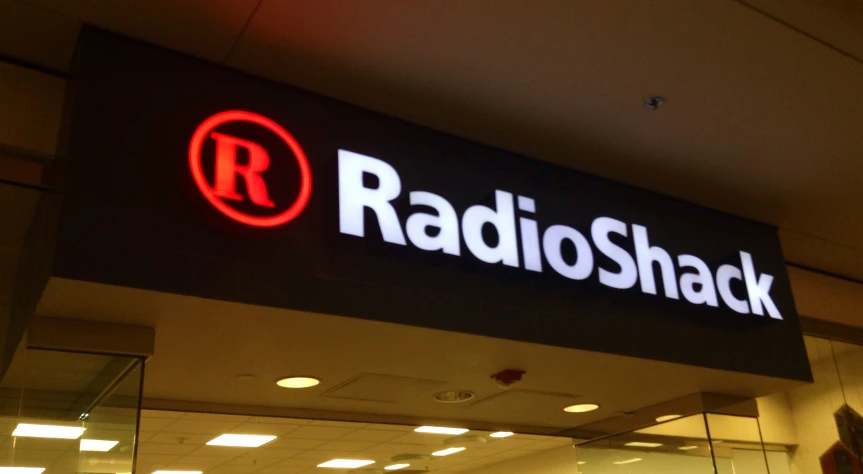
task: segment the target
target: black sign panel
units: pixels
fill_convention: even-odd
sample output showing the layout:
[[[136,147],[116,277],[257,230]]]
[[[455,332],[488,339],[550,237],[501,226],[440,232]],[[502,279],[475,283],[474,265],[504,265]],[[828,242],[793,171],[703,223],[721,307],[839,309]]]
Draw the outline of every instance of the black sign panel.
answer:
[[[57,276],[226,300],[326,313],[804,380],[810,376],[791,292],[775,228],[467,141],[287,86],[270,82],[89,28],[81,36],[72,83],[69,158],[56,264]]]

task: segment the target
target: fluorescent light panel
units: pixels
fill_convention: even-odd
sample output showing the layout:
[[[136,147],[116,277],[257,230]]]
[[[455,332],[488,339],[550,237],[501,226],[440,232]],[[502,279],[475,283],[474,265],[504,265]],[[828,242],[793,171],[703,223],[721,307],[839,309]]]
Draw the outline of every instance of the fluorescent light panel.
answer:
[[[514,433],[513,432],[503,431],[499,431],[501,432],[497,432],[490,434],[490,437],[495,438],[504,438],[509,437],[514,435]]]
[[[40,474],[47,468],[41,467],[0,467],[0,474]]]
[[[685,450],[684,451],[688,450],[697,449],[698,447],[699,446],[690,445],[688,446],[682,446],[677,449],[681,450]]]
[[[387,466],[384,469],[389,471],[402,469],[410,466],[410,464],[406,464],[402,463],[403,464],[395,464]]]
[[[119,441],[113,440],[106,440],[84,439],[80,439],[80,451],[84,451],[105,452],[109,451],[115,446],[119,443]]]
[[[613,464],[618,465],[630,464],[631,463],[642,461],[642,458],[633,458],[628,460],[613,462]]]
[[[662,443],[648,442],[644,442],[634,441],[632,442],[626,443],[625,446],[632,447],[654,448],[658,448],[664,445]]]
[[[323,468],[334,468],[349,469],[358,468],[369,465],[374,463],[376,461],[369,460],[341,459],[334,459],[318,465],[316,467]]]
[[[431,454],[434,456],[440,457],[449,455],[460,452],[465,450],[467,448],[461,447],[452,447],[454,448],[450,448],[434,452],[434,453]]]
[[[427,426],[420,426],[413,431],[423,433],[441,434],[454,435],[460,435],[465,433],[469,431],[468,429],[456,428],[445,427]]]
[[[154,474],[202,474],[202,471],[191,471],[171,470],[158,470],[151,473]]]
[[[249,447],[254,448],[259,447],[277,438],[276,436],[268,435],[231,434],[224,434],[213,439],[206,443],[207,445],[216,446],[243,447]]]
[[[78,439],[84,433],[85,428],[81,427],[53,425],[19,423],[11,435],[18,437],[33,437],[44,438],[67,439]]]

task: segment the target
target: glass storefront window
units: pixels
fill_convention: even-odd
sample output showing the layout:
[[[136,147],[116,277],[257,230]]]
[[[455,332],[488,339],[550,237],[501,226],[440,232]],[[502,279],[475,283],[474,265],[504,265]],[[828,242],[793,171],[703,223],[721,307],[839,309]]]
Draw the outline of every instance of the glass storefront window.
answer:
[[[137,432],[143,371],[143,362],[140,358],[21,348],[16,354],[0,386],[2,401],[0,408],[0,467],[35,468],[22,474],[37,474],[40,468],[51,474],[91,473],[122,474],[134,472]]]

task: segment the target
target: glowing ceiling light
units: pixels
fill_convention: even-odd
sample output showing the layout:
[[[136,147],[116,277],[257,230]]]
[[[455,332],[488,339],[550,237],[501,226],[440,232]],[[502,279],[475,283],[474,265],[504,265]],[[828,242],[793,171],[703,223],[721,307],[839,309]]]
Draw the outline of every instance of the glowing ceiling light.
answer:
[[[663,446],[663,444],[661,443],[650,442],[646,442],[632,441],[634,442],[625,443],[625,446],[632,447],[655,448]]]
[[[384,469],[389,471],[402,469],[410,466],[410,464],[406,464],[402,463],[403,464],[395,464],[387,466]]]
[[[333,459],[324,463],[317,465],[317,467],[322,468],[334,468],[349,469],[358,468],[369,465],[374,463],[376,461],[370,460],[342,459]]]
[[[80,451],[84,451],[105,452],[109,451],[115,446],[119,443],[119,441],[113,440],[106,440],[84,439],[80,439]]]
[[[313,387],[320,383],[320,379],[315,378],[311,377],[288,377],[275,381],[277,385],[284,388],[291,388],[296,389]]]
[[[213,439],[206,443],[207,445],[216,446],[241,447],[250,447],[254,448],[259,447],[277,438],[276,436],[268,435],[233,434],[224,434]]]
[[[600,405],[594,404],[587,403],[589,404],[580,404],[568,406],[563,409],[565,412],[572,413],[581,413],[593,411],[598,409]]]
[[[422,426],[415,429],[414,432],[427,433],[438,434],[459,435],[463,434],[469,431],[468,429],[456,428],[445,427],[427,426]]]
[[[438,451],[432,453],[433,456],[442,457],[442,456],[446,456],[460,452],[465,450],[467,448],[461,447],[452,447],[454,448],[450,448]]]
[[[67,439],[78,439],[84,432],[86,428],[70,426],[33,424],[19,423],[11,435],[18,437],[35,437],[44,438]]]

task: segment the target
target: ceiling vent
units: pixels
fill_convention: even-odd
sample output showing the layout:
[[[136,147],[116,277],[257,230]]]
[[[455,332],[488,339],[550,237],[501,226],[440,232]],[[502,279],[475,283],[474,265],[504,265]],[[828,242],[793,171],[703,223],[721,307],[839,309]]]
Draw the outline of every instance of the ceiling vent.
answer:
[[[418,398],[440,387],[446,382],[405,377],[376,374],[362,374],[334,387],[321,395],[322,397],[387,403],[401,403]]]

